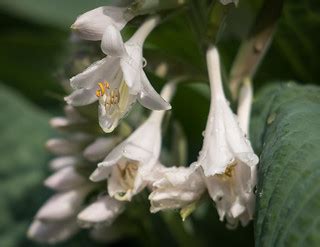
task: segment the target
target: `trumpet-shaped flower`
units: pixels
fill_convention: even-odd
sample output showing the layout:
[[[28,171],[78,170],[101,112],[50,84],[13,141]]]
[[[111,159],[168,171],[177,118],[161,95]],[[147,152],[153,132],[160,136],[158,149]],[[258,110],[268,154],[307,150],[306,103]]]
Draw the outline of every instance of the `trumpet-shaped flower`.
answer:
[[[236,227],[239,221],[245,226],[253,217],[254,209],[254,195],[253,191],[256,184],[256,166],[258,162],[258,158],[254,153],[249,142],[246,138],[248,130],[252,96],[251,87],[247,85],[244,86],[239,103],[238,114],[239,124],[228,106],[222,90],[222,85],[220,75],[219,58],[216,48],[210,48],[207,54],[209,75],[211,83],[213,97],[212,101],[215,106],[211,106],[207,128],[206,138],[208,134],[212,138],[205,140],[205,153],[200,154],[200,163],[204,169],[204,174],[203,178],[206,183],[209,194],[215,202],[220,220],[226,219],[230,228]]]
[[[204,137],[204,143],[197,162],[197,166],[202,166],[205,176],[212,176],[218,174],[223,174],[228,168],[233,166],[236,162],[240,161],[249,166],[255,166],[258,162],[258,158],[254,153],[250,143],[241,129],[236,117],[230,108],[223,91],[220,70],[219,56],[216,48],[210,48],[207,53],[207,59],[210,83],[211,85],[211,104]]]
[[[84,71],[71,79],[71,85],[75,90],[72,94],[65,98],[68,103],[75,106],[80,106],[90,104],[96,101],[99,101],[99,122],[102,129],[106,132],[111,132],[117,126],[119,121],[125,116],[130,109],[133,103],[137,100],[146,108],[154,110],[167,110],[171,108],[170,104],[164,101],[160,96],[153,88],[143,70],[143,63],[142,48],[144,40],[156,25],[158,21],[158,16],[147,20],[127,42],[123,43],[120,32],[112,25],[108,26],[101,43],[102,50],[109,56],[93,64]]]
[[[104,161],[98,164],[98,167],[90,177],[94,181],[99,181],[108,178],[108,192],[110,196],[120,200],[125,200],[130,201],[133,196],[141,191],[147,185],[146,178],[151,172],[158,160],[161,146],[161,124],[164,113],[164,111],[153,111],[149,118],[144,123],[125,140],[121,143],[106,157]],[[168,100],[170,99],[175,87],[173,84],[167,84],[162,91],[162,96]]]
[[[149,179],[152,187],[152,192],[149,196],[149,198],[151,205],[150,211],[153,213],[157,212],[161,210],[183,208],[187,206],[200,199],[201,196],[205,190],[205,184],[202,179],[201,174],[199,169],[195,171],[192,167],[166,167],[159,164],[154,170],[152,174]]]
[[[127,7],[107,6],[103,6],[89,11],[79,16],[76,20],[71,27],[78,36],[83,39],[90,40],[101,40],[104,33],[108,25],[112,25],[116,27],[120,31],[134,16]]]

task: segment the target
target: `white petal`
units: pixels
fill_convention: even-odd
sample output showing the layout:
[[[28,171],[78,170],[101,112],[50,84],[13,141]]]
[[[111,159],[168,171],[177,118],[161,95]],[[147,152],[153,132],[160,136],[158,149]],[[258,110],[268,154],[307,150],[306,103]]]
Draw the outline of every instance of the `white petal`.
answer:
[[[123,155],[128,159],[141,162],[142,163],[146,163],[152,158],[154,154],[153,154],[152,150],[147,150],[151,147],[148,147],[138,146],[133,143],[130,143],[126,145],[123,151]]]
[[[94,88],[94,87],[90,89],[86,89],[84,88],[76,90],[68,96],[64,98],[67,103],[73,106],[82,106],[90,104],[96,102],[98,99],[95,92],[96,92],[97,88]]]
[[[101,45],[101,50],[107,55],[116,57],[125,56],[126,52],[123,40],[120,32],[116,27],[112,25],[108,25],[105,30],[102,38]]]
[[[90,176],[90,180],[94,182],[98,182],[104,180],[108,178],[111,172],[112,168],[110,167],[103,167],[99,166],[101,167],[97,167],[94,171]]]
[[[49,166],[51,169],[55,171],[63,168],[69,166],[74,166],[80,163],[80,159],[78,157],[74,156],[63,156],[54,159],[50,161]]]
[[[224,5],[228,5],[227,4],[233,3],[237,6],[239,1],[240,0],[220,0],[220,3]]]
[[[82,203],[89,189],[81,189],[75,190],[77,189],[65,192],[56,194],[49,199],[40,209],[37,213],[36,216],[37,219],[41,220],[58,221],[66,219],[78,213],[82,205]]]
[[[119,161],[122,157],[123,153],[124,142],[118,144],[107,156],[104,160],[104,161],[98,164],[98,167],[108,167],[113,165],[119,162]]]
[[[225,128],[223,114],[224,108],[222,108],[220,101],[216,101],[211,103],[206,129],[204,135],[204,141],[203,148],[200,154],[199,159],[199,163],[203,167],[205,176],[210,176],[223,173],[230,163],[234,162],[234,157],[229,148],[227,140],[226,135],[227,130]]]
[[[103,6],[105,7],[100,7],[87,12],[78,17],[75,23],[71,26],[81,38],[89,40],[101,40],[102,36],[107,25],[114,24],[120,31],[124,27],[129,20],[134,17],[129,13],[125,13],[127,8],[116,7],[110,6]]]
[[[150,212],[154,213],[162,210],[169,209],[182,208],[198,200],[204,192],[205,188],[204,182],[203,182],[199,172],[195,171],[193,167],[187,167],[189,168],[181,167],[162,167],[157,166],[150,177],[159,178],[152,182],[153,190],[149,197],[151,204]],[[158,173],[155,177],[154,173]]]
[[[120,61],[120,65],[124,76],[125,81],[130,89],[131,94],[137,94],[141,89],[141,81],[142,61],[143,63],[142,54],[142,49],[140,46],[134,45],[127,45],[126,43],[125,47],[128,55],[122,57]]]
[[[253,150],[250,143],[246,138],[243,131],[241,130],[239,125],[234,114],[232,113],[230,108],[227,106],[225,108],[223,116],[224,116],[225,127],[227,131],[226,130],[226,135],[228,140],[228,144],[230,148],[234,154],[236,158],[240,160],[250,166],[252,166],[256,165],[259,161],[258,157],[254,154]]]
[[[117,140],[115,139],[117,138],[110,137],[108,138],[99,138],[97,139],[85,149],[83,154],[86,159],[90,161],[97,161],[101,160],[106,157],[106,156],[111,150],[115,145]]]
[[[151,110],[167,110],[171,109],[171,105],[164,100],[154,89],[148,79],[145,73],[142,71],[141,77],[142,87],[141,91],[139,94],[138,100],[140,104],[147,108]]]
[[[66,139],[59,138],[55,138],[53,139],[49,139],[46,143],[46,148],[52,153],[56,155],[69,155],[76,154],[81,150],[80,146],[76,143],[70,140]]]
[[[136,100],[136,96],[134,95],[127,95],[122,97],[127,97],[126,101],[122,103],[121,99],[120,98],[120,103],[124,104],[120,106],[119,109],[115,109],[113,113],[111,115],[107,112],[106,111],[104,105],[100,104],[98,109],[99,113],[99,124],[103,131],[107,133],[111,133],[118,125],[121,119],[123,119],[128,113],[135,102]]]
[[[92,64],[86,69],[82,72],[71,78],[70,81],[71,86],[75,89],[79,89],[84,88],[89,89],[94,87],[97,88],[98,81],[99,82],[105,80],[104,75],[106,72],[104,71],[111,67],[109,66],[115,64],[114,59],[108,58],[104,58]]]
[[[95,202],[90,205],[78,214],[78,220],[87,227],[97,224],[111,225],[113,222],[117,217],[119,215],[123,212],[124,208],[124,203],[118,201],[108,196],[107,196],[99,198],[96,202]]]
[[[71,166],[63,168],[62,169],[55,173],[45,180],[44,184],[48,187],[54,190],[60,191],[73,189],[74,188],[86,183],[88,180],[77,172],[74,167]]]
[[[230,210],[232,216],[235,218],[239,217],[245,210],[246,209],[242,204],[241,205],[237,199],[234,204],[232,206]]]
[[[79,227],[78,227],[75,219],[71,219],[69,220],[57,222],[44,222],[39,220],[35,220],[31,225],[29,229],[27,234],[29,238],[41,243],[45,243],[54,244],[65,240],[73,236],[79,229]]]

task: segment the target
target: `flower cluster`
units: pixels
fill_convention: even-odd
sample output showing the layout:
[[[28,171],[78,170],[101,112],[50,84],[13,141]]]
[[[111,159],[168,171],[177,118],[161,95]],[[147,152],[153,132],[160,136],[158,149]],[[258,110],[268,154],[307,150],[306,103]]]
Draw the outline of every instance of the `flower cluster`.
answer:
[[[212,46],[207,49],[207,62],[211,92],[211,104],[204,136],[202,149],[196,162],[187,167],[166,166],[161,163],[160,158],[163,131],[162,124],[165,114],[171,107],[169,103],[176,89],[178,80],[166,83],[159,95],[152,86],[144,71],[146,62],[142,54],[143,44],[148,35],[159,24],[160,16],[150,16],[125,43],[120,31],[134,16],[128,8],[107,6],[92,10],[78,17],[72,28],[81,39],[101,41],[101,52],[105,57],[70,79],[70,84],[73,91],[66,98],[65,117],[58,117],[51,120],[51,125],[58,130],[70,133],[66,138],[52,139],[47,142],[47,149],[59,157],[51,161],[50,168],[55,172],[43,183],[56,193],[40,208],[28,232],[29,237],[41,242],[55,243],[70,237],[82,227],[92,229],[92,235],[97,236],[107,229],[125,209],[127,204],[138,194],[146,188],[150,189],[149,199],[152,213],[170,209],[181,209],[181,215],[184,219],[193,211],[207,192],[215,204],[221,220],[226,220],[229,227],[236,227],[240,221],[245,226],[253,217],[255,196],[253,192],[256,181],[256,166],[259,161],[251,146],[247,136],[252,95],[249,86],[245,87],[239,103],[238,116],[233,113],[224,94],[220,70],[219,54],[217,48]],[[128,136],[116,130],[121,122],[127,115],[136,101],[152,111],[148,118]],[[90,108],[98,107],[98,121],[103,133],[86,127],[97,120],[84,113],[83,106]],[[222,1],[227,3],[236,1]]]

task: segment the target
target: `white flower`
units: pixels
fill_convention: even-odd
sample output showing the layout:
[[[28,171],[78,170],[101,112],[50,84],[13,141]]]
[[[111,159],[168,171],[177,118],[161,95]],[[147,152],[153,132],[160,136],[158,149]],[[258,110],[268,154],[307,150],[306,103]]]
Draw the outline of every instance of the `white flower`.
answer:
[[[103,196],[87,207],[79,213],[77,217],[80,224],[85,227],[90,227],[93,225],[102,225],[106,226],[107,225],[111,225],[116,218],[123,212],[124,208],[124,203],[114,199],[108,196]]]
[[[120,138],[114,137],[110,137],[104,138],[106,137],[101,137],[99,138],[98,138],[85,149],[83,153],[84,157],[88,160],[93,162],[102,160],[102,159],[106,157],[106,156],[114,147],[119,140],[118,139]]]
[[[51,119],[50,120],[50,125],[54,128],[58,130],[74,129],[83,125],[87,124],[88,122],[75,108],[70,105],[67,105],[64,107],[65,117],[55,117]]]
[[[200,163],[204,169],[204,173],[203,178],[206,183],[210,197],[214,200],[221,221],[226,219],[228,223],[228,227],[232,228],[237,227],[239,220],[244,227],[253,217],[255,204],[254,187],[256,184],[256,166],[259,160],[253,151],[249,142],[245,136],[248,132],[250,112],[252,99],[251,87],[245,84],[240,96],[238,112],[239,125],[230,109],[224,96],[222,86],[220,74],[219,57],[216,48],[210,48],[207,54],[209,75],[211,84],[213,97],[206,131],[205,142],[205,153],[200,155]]]
[[[150,211],[153,213],[157,212],[161,210],[183,208],[200,199],[201,196],[205,190],[205,185],[202,179],[201,174],[198,169],[196,172],[193,168],[189,167],[165,167],[159,164],[153,172],[149,179],[151,180],[152,192],[149,196],[149,198],[151,205]]]
[[[255,197],[253,192],[255,184],[255,169],[248,166],[242,162],[236,162],[233,166],[228,168],[224,174],[207,177],[204,177],[210,197],[214,200],[221,221],[226,219],[230,228],[233,228],[237,226],[239,220],[244,227],[253,218],[254,210],[254,201]]]
[[[101,40],[107,26],[112,25],[116,27],[120,31],[135,15],[131,14],[127,7],[103,6],[89,11],[79,16],[71,27],[77,34],[80,38],[88,40]]]
[[[52,175],[46,179],[44,183],[47,187],[57,191],[64,191],[73,189],[82,185],[83,185],[88,182],[88,179],[81,175],[76,171],[75,167],[71,166],[67,166],[59,170]]]
[[[121,143],[106,157],[104,161],[98,164],[98,167],[91,176],[90,179],[94,181],[99,181],[108,178],[108,192],[110,196],[120,200],[125,200],[130,201],[133,196],[141,191],[145,187],[147,183],[145,179],[157,163],[159,157],[161,145],[161,124],[164,113],[164,111],[153,111],[149,118],[125,140]],[[169,100],[176,86],[172,84],[167,84],[162,91],[162,95],[165,99]]]
[[[249,166],[255,166],[258,162],[258,158],[254,153],[252,148],[243,131],[241,130],[236,117],[231,110],[223,92],[220,70],[219,56],[216,48],[210,48],[207,53],[207,59],[210,83],[211,85],[211,101],[210,110],[205,131],[203,147],[196,164],[203,167],[205,176],[212,176],[216,174],[223,174],[226,170],[237,162],[242,162]]]
[[[54,195],[40,208],[35,217],[39,220],[50,221],[60,221],[68,218],[73,216],[77,214],[81,208],[83,202],[88,193],[90,192],[93,187],[89,185],[64,192],[61,192]]]
[[[106,29],[101,45],[104,52],[109,55],[105,58],[93,64],[83,72],[71,78],[71,85],[75,90],[72,94],[65,98],[68,103],[75,106],[87,105],[99,100],[99,122],[102,129],[106,132],[111,132],[117,126],[119,121],[125,116],[130,109],[133,103],[137,100],[145,107],[153,110],[167,110],[171,108],[170,104],[164,101],[160,96],[153,88],[143,70],[143,63],[142,48],[144,40],[156,25],[158,21],[158,17],[154,17],[147,20],[127,42],[123,43],[122,38],[120,33],[113,25],[109,25]]]
[[[63,138],[55,138],[49,139],[46,143],[46,148],[52,153],[56,155],[62,155],[60,156],[68,155],[72,155],[76,154],[82,150],[84,146],[88,144],[91,141],[92,137],[86,134],[80,133],[78,133],[71,136],[71,137],[67,139]]]
[[[36,220],[30,226],[27,234],[30,239],[33,239],[41,243],[45,243],[54,244],[56,243],[67,239],[74,235],[79,229],[79,228],[75,219],[71,218],[64,221],[60,221],[56,222],[55,221],[51,222]]]
[[[237,6],[239,2],[239,0],[220,0],[220,3],[224,5],[231,4],[229,3],[234,3],[235,6]]]

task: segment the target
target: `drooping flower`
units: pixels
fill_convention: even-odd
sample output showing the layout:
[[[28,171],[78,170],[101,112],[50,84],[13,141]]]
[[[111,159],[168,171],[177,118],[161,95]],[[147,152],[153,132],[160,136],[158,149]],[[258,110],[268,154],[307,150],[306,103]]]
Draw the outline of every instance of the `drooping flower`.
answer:
[[[161,210],[174,209],[180,209],[185,207],[199,200],[204,192],[206,187],[201,175],[200,170],[195,170],[189,167],[166,167],[160,164],[154,169],[152,174],[149,178],[152,189],[152,193],[148,196],[151,204],[150,212],[155,213]]]
[[[209,76],[211,87],[211,100],[210,109],[205,132],[203,146],[196,164],[203,167],[205,177],[206,176],[212,176],[218,174],[223,174],[228,168],[233,166],[237,162],[242,162],[250,167],[255,166],[258,162],[258,157],[255,155],[250,143],[241,129],[237,120],[237,118],[233,113],[225,96],[223,90],[220,72],[220,67],[219,56],[216,48],[212,47],[208,49],[207,56],[207,60]]]
[[[120,32],[112,25],[108,26],[101,44],[102,50],[109,56],[93,64],[83,72],[70,79],[71,85],[75,90],[72,94],[65,98],[68,103],[75,106],[80,106],[90,104],[99,100],[99,122],[101,127],[105,132],[109,132],[113,131],[120,121],[127,113],[130,109],[133,103],[137,100],[146,108],[154,110],[167,110],[171,108],[170,104],[164,101],[160,96],[153,88],[143,70],[143,63],[142,48],[144,41],[147,36],[158,23],[158,17],[152,17],[146,21],[126,43],[123,43]]]
[[[104,161],[98,164],[98,167],[91,176],[90,179],[94,181],[100,181],[104,179],[108,179],[108,193],[110,196],[122,201],[130,201],[133,196],[141,191],[147,184],[146,178],[155,166],[159,158],[161,146],[161,127],[162,119],[164,115],[165,111],[153,111],[147,120],[125,140],[121,143],[106,157]],[[165,86],[161,94],[166,100],[170,100],[171,97],[175,88],[174,84],[170,83]]]
[[[101,40],[104,33],[108,25],[112,25],[116,27],[119,31],[135,16],[129,11],[131,10],[127,7],[107,6],[103,6],[89,11],[79,16],[76,20],[71,27],[73,30],[80,38],[88,40]]]
[[[214,200],[221,221],[226,218],[229,228],[237,227],[239,220],[244,227],[253,217],[255,203],[254,188],[256,184],[256,166],[259,160],[253,151],[249,142],[246,138],[248,132],[250,111],[251,107],[252,97],[251,88],[245,84],[239,101],[238,114],[239,124],[231,111],[223,94],[220,74],[219,57],[216,48],[210,48],[207,55],[209,75],[211,83],[213,98],[207,126],[209,136],[212,140],[205,140],[208,149],[206,151],[207,156],[201,160],[204,171],[203,179],[206,183],[210,197]]]

